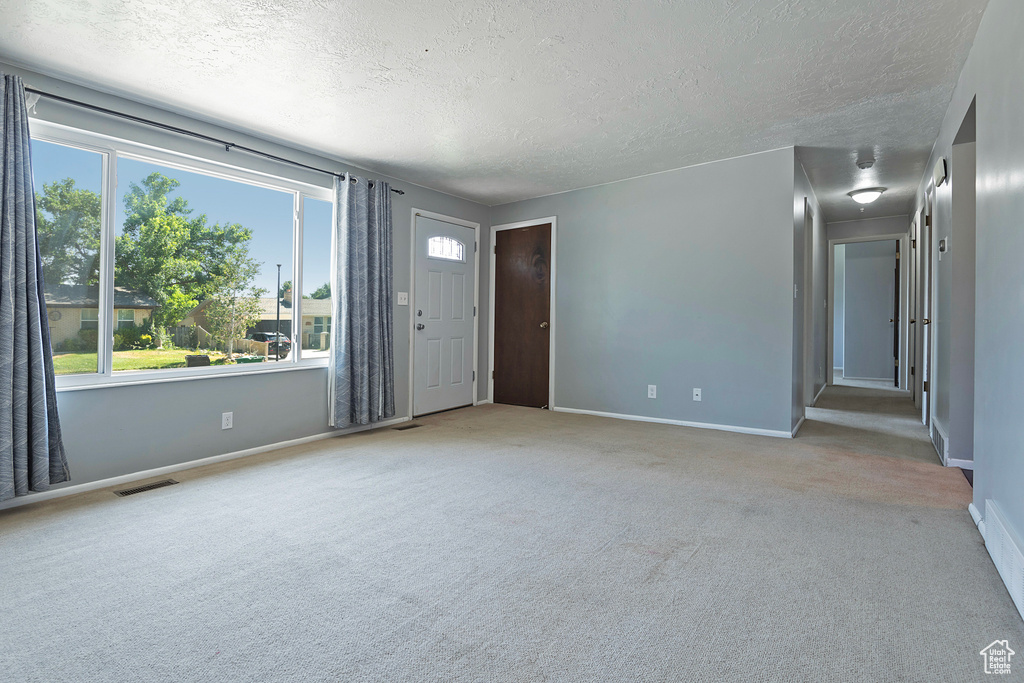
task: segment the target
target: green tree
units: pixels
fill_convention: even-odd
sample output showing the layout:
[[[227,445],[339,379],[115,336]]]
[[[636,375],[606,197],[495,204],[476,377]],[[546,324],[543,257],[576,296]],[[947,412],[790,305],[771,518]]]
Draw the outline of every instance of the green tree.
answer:
[[[42,194],[36,193],[36,223],[43,268],[44,281],[49,285],[68,284],[95,285],[99,282],[99,261],[101,218],[101,198],[97,193],[84,189],[76,188],[74,178],[65,179],[44,185]]]
[[[247,330],[259,321],[261,314],[260,298],[266,293],[265,289],[252,287],[253,280],[259,275],[261,265],[242,252],[236,250],[222,265],[221,271],[213,280],[213,294],[209,297],[205,312],[210,334],[221,343],[228,356],[232,357],[235,340],[244,336]]]
[[[325,283],[313,292],[310,296],[310,298],[315,299],[327,299],[331,297],[331,289],[329,281],[328,283]]]
[[[161,327],[176,325],[190,310],[238,275],[233,270],[241,263],[251,263],[258,273],[259,265],[249,259],[248,253],[251,231],[236,223],[209,225],[205,215],[193,216],[185,198],[169,196],[181,183],[154,171],[139,184],[132,183],[124,199],[126,217],[121,234],[117,236],[115,246],[115,281],[118,286],[145,292],[161,306],[154,314],[154,324]]]

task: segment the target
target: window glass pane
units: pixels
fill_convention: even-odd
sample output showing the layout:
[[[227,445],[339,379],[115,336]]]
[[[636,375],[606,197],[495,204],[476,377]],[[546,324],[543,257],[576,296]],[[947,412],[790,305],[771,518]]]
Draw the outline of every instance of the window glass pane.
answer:
[[[212,365],[258,362],[288,358],[291,348],[290,293],[294,194],[119,156],[115,252],[115,308],[132,313],[133,325],[122,326],[119,312],[114,335],[113,370],[153,370],[186,367],[186,355],[208,355]],[[273,333],[280,329],[280,343]]]
[[[464,261],[464,245],[459,241],[450,237],[442,236],[433,236],[428,241],[428,257],[447,260],[460,261]]]
[[[117,330],[120,330],[135,327],[135,311],[130,309],[119,309],[117,312]]]
[[[33,179],[37,209],[36,221],[43,269],[44,287],[55,373],[59,375],[97,373],[99,256],[101,225],[103,154],[39,140],[32,140]]]
[[[303,260],[302,345],[302,358],[326,357],[328,353],[332,301],[330,287],[330,258],[333,202],[305,197],[303,207]]]

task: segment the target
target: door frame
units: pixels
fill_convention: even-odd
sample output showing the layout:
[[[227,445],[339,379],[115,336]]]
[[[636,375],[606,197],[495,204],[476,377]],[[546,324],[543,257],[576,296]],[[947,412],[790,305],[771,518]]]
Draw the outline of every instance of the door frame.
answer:
[[[826,385],[833,386],[834,355],[835,273],[835,245],[879,241],[900,241],[900,253],[906,253],[909,242],[909,225],[908,231],[903,233],[893,233],[828,240],[828,276],[827,280],[828,302],[827,380]],[[908,275],[906,268],[901,267],[900,276],[901,284],[899,300],[901,314],[900,327],[900,383],[898,389],[907,390],[909,373],[907,360],[909,355],[909,321],[908,310],[909,304],[907,283]]]
[[[495,320],[494,316],[495,300],[495,279],[496,257],[494,247],[498,231],[529,227],[551,223],[550,241],[549,335],[549,368],[548,391],[548,410],[554,410],[555,384],[555,344],[557,331],[556,318],[557,248],[557,216],[547,217],[492,226],[490,235],[489,280],[488,337],[488,351],[487,402],[492,404],[494,391],[493,380],[494,366]]]
[[[474,406],[479,404],[477,371],[479,363],[479,320],[477,316],[479,309],[479,272],[480,260],[479,251],[481,227],[479,223],[466,220],[413,207],[411,211],[410,234],[410,276],[408,312],[409,322],[409,378],[408,413],[409,419],[414,419],[415,367],[415,318],[416,254],[416,218],[422,217],[463,227],[474,229],[474,277],[473,364],[472,397]]]

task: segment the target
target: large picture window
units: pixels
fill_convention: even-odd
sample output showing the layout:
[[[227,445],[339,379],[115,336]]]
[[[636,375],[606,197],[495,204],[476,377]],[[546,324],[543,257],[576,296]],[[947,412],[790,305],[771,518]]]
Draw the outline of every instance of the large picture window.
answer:
[[[99,382],[130,376],[139,381],[151,375],[218,373],[277,366],[326,356],[325,335],[303,327],[301,321],[330,315],[329,264],[322,261],[329,252],[332,203],[329,189],[181,156],[173,152],[33,122],[33,158],[40,239],[50,323],[56,374],[100,374]],[[304,263],[302,251],[307,245],[311,249]]]
[[[93,374],[98,371],[99,288],[104,166],[107,154],[78,147],[35,139],[32,144],[33,176],[36,198],[36,222],[43,268],[43,275],[55,372],[59,375]]]

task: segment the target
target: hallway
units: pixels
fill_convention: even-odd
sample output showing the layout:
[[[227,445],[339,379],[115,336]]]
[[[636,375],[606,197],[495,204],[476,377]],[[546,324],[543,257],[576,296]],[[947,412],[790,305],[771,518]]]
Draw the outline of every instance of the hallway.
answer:
[[[891,388],[873,388],[853,386],[829,386],[814,406],[806,408],[806,420],[797,436],[799,440],[810,444],[842,449],[848,452],[887,456],[940,465],[941,461],[929,439],[927,429],[921,424],[919,411],[914,405],[909,393]]]

